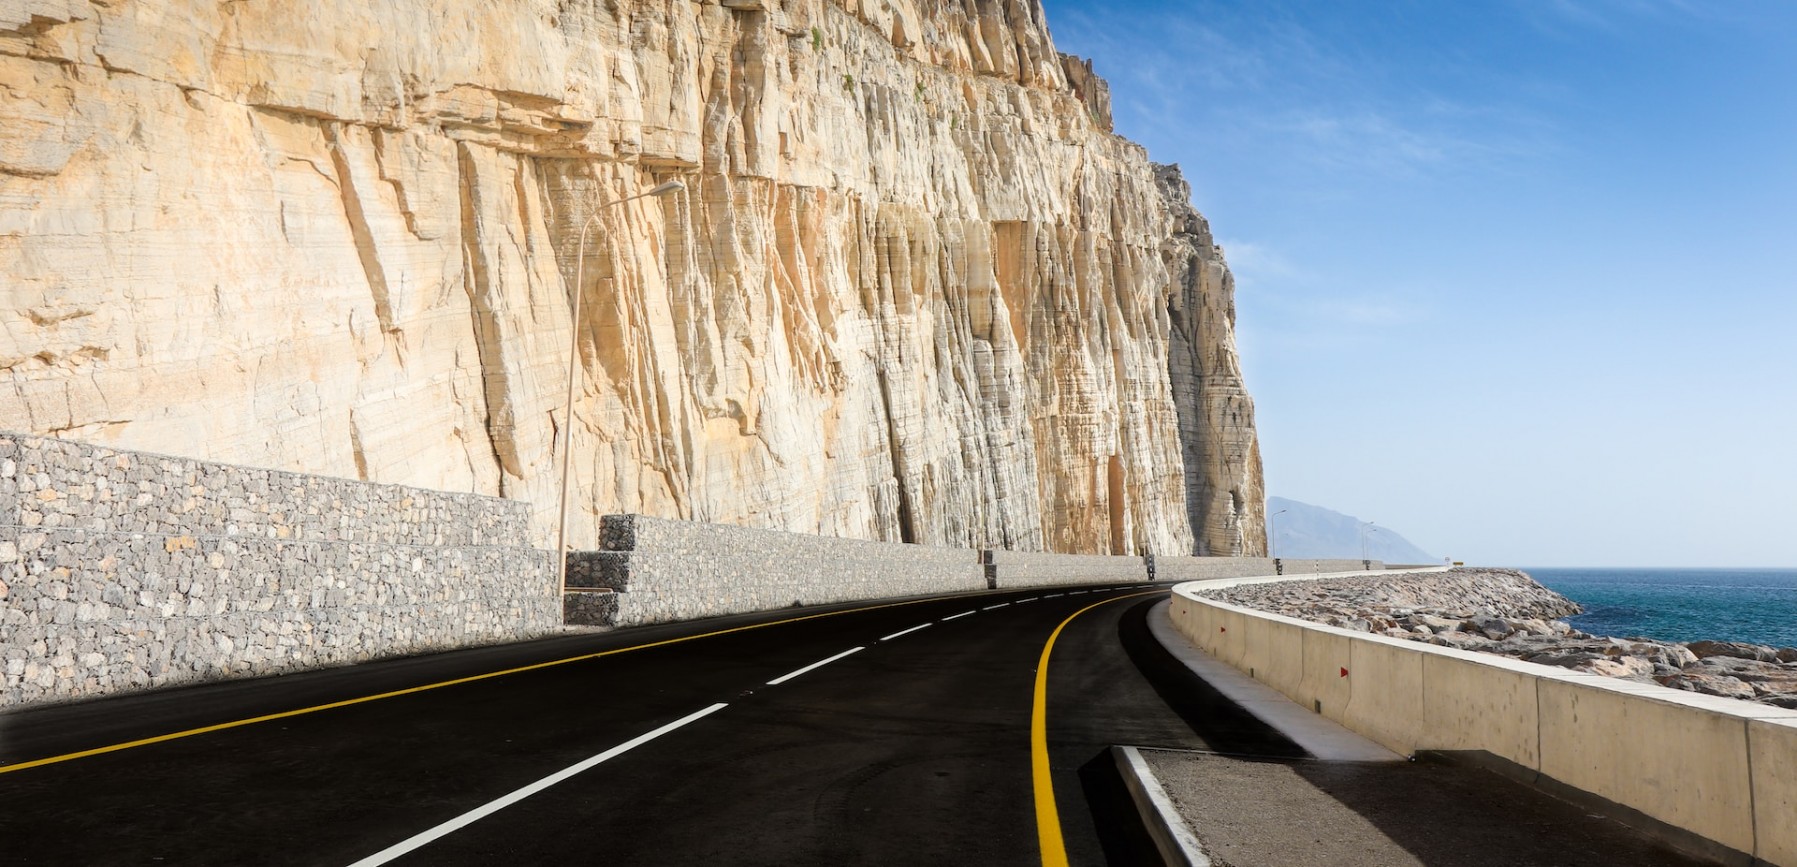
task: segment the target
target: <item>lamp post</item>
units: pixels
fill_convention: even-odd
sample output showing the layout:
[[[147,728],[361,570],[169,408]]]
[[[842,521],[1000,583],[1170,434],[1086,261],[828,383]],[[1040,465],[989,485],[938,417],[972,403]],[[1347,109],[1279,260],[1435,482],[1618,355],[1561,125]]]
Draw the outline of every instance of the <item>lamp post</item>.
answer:
[[[1282,514],[1286,513],[1290,509],[1282,509],[1273,514],[1269,520],[1271,525],[1268,542],[1268,556],[1277,559],[1276,549],[1277,517]]]
[[[1362,526],[1361,539],[1362,557],[1363,561],[1369,560],[1368,553],[1368,538],[1371,533],[1379,531],[1374,522],[1368,521]]]
[[[567,562],[566,531],[571,480],[572,410],[578,362],[578,339],[584,282],[584,265],[588,232],[596,221],[608,208],[641,198],[664,196],[684,189],[684,184],[677,180],[670,180],[657,185],[645,192],[617,199],[601,204],[583,224],[577,248],[577,272],[573,295],[570,350],[567,376],[561,449],[560,496],[556,550],[560,580],[560,591],[565,594],[567,587]]]

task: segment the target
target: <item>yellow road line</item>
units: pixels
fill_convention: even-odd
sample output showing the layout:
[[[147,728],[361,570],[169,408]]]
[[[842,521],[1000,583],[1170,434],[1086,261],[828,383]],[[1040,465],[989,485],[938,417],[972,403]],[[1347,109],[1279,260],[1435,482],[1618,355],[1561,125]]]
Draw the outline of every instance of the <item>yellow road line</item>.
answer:
[[[1059,635],[1066,626],[1083,613],[1110,602],[1167,592],[1163,590],[1153,590],[1112,597],[1082,608],[1066,618],[1050,635],[1039,659],[1035,681],[1030,734],[1032,777],[1039,848],[1043,867],[1065,867],[1069,864],[1053,791],[1046,736],[1047,671],[1051,652]]]
[[[946,597],[933,597],[802,616],[736,627],[576,656],[334,702],[201,727],[14,764],[0,765],[2,774],[240,727],[468,683],[614,655],[745,631],[840,615],[937,601]]]

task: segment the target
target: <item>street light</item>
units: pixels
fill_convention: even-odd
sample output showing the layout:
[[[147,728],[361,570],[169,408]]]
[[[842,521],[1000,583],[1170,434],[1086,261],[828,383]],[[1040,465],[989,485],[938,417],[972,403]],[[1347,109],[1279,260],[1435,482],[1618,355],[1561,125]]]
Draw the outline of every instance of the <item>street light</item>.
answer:
[[[1362,527],[1361,538],[1362,558],[1363,562],[1369,560],[1368,553],[1368,538],[1370,534],[1379,530],[1375,525],[1375,522],[1368,521]]]
[[[1277,517],[1282,514],[1286,513],[1290,509],[1281,509],[1270,517],[1271,530],[1269,535],[1268,546],[1268,557],[1277,559],[1276,550]]]
[[[684,184],[678,180],[670,180],[657,185],[645,192],[600,204],[583,224],[577,248],[577,272],[573,295],[570,348],[563,425],[560,503],[558,515],[558,528],[556,549],[561,592],[565,595],[567,587],[567,561],[566,530],[571,477],[572,409],[578,361],[578,339],[584,280],[584,265],[588,232],[597,219],[610,207],[641,198],[664,196],[684,189]]]

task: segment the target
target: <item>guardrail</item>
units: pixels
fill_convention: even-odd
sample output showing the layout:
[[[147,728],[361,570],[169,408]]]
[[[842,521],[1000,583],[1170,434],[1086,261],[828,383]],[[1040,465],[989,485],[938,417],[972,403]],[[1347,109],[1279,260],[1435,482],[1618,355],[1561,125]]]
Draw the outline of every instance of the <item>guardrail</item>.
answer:
[[[1170,613],[1176,628],[1201,649],[1319,713],[1395,751],[1484,751],[1546,780],[1625,807],[1673,842],[1727,862],[1797,866],[1797,710],[1789,710],[1333,627],[1199,597],[1197,592],[1239,583],[1290,580],[1276,575],[1259,578],[1196,582],[1175,586]]]

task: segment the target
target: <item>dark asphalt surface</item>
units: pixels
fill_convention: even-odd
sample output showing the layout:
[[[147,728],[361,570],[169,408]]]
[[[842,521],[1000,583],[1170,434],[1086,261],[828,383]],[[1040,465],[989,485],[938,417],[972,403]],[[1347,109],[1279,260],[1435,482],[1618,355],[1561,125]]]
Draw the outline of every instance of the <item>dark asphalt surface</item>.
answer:
[[[0,862],[15,864],[350,864],[662,726],[722,702],[722,708],[400,856],[393,864],[561,863],[597,860],[618,864],[1038,864],[1029,732],[1035,668],[1054,627],[1087,604],[1116,598],[1074,619],[1059,637],[1049,668],[1047,728],[1053,787],[1072,864],[1148,863],[1147,843],[1104,751],[1114,743],[1291,754],[1290,744],[1191,689],[1145,631],[1144,612],[1165,590],[1131,586],[1069,595],[1066,588],[972,594],[866,609],[866,603],[581,635],[254,681],[188,688],[0,716],[0,763],[14,763],[525,665],[831,611],[843,613],[713,635],[0,773]],[[777,685],[766,682],[858,646],[861,650]]]
[[[1045,736],[1052,792],[1071,865],[1158,863],[1107,750],[1113,744],[1203,751],[1261,762],[1305,754],[1216,693],[1154,642],[1145,615],[1166,589],[1131,586],[998,592],[813,608],[556,638],[258,680],[200,686],[0,715],[0,864],[353,865],[585,762],[589,767],[381,863],[406,864],[832,865],[901,864],[1040,865],[1030,727],[1037,663],[1054,629],[1083,607],[1105,602],[1070,621],[1055,643],[1047,681]],[[1420,864],[1467,864],[1465,845],[1516,856],[1503,863],[1687,863],[1653,844],[1594,842],[1585,811],[1475,769],[1297,763],[1308,784],[1253,787],[1212,807],[1249,838],[1299,840],[1276,848],[1285,863],[1310,864],[1302,835],[1346,809]],[[24,768],[21,763],[473,676],[479,679]],[[711,712],[594,765],[590,760],[708,708]],[[1597,861],[1529,858],[1535,852],[1605,852]],[[1224,777],[1184,785],[1199,794]],[[1508,847],[1521,834],[1535,849]],[[795,677],[794,671],[851,652]]]

